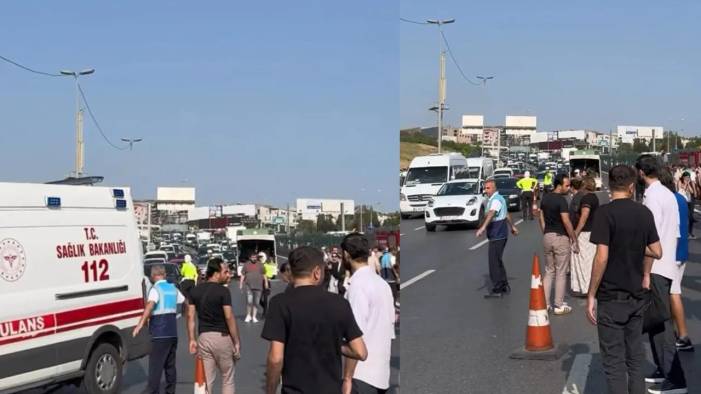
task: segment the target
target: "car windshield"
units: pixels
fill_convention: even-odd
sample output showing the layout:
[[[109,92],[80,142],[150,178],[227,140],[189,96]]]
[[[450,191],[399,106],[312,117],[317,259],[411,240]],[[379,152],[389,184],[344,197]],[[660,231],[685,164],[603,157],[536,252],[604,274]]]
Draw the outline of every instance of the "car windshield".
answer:
[[[516,180],[512,178],[504,178],[500,179],[496,179],[495,181],[497,189],[497,190],[504,189],[512,189],[516,188]]]
[[[437,195],[442,196],[464,195],[473,194],[478,194],[478,182],[456,182],[454,183],[448,183],[442,186]]]
[[[468,167],[467,173],[468,172],[467,176],[462,176],[465,178],[479,178],[480,168],[481,167]]]
[[[447,167],[414,167],[409,170],[406,177],[405,184],[408,185],[428,183],[444,183],[447,179]]]

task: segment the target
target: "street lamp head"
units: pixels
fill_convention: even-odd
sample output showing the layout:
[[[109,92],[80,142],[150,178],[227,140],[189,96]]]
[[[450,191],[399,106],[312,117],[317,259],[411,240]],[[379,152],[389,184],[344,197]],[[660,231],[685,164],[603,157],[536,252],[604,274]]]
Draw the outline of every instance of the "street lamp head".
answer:
[[[75,72],[68,70],[62,70],[61,69],[60,74],[68,76],[75,76],[76,74]]]
[[[430,24],[435,24],[439,25],[446,24],[454,23],[455,21],[455,19],[440,20],[436,19],[430,19],[426,21],[426,22]]]
[[[87,75],[91,74],[95,72],[95,69],[91,68],[89,69],[85,69],[81,71],[80,71],[79,75]]]

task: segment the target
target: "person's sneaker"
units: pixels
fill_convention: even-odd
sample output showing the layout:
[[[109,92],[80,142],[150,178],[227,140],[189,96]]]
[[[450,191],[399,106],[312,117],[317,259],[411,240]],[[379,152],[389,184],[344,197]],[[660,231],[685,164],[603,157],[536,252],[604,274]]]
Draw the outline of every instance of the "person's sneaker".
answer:
[[[687,237],[690,239],[696,239],[696,236],[693,234],[691,234]]]
[[[252,318],[252,322],[255,323],[259,322],[257,318],[255,316]]]
[[[251,320],[251,316],[249,315],[247,315],[245,319],[245,322],[250,322]]]
[[[645,380],[646,383],[661,383],[665,380],[663,375],[659,370],[655,370],[655,372],[651,375],[646,377]]]
[[[688,392],[686,385],[677,385],[667,380],[665,380],[660,384],[652,386],[648,389],[648,393],[655,394],[687,394]]]
[[[562,315],[567,314],[572,312],[572,308],[568,305],[566,304],[562,304],[562,305],[553,309],[553,313],[556,315]]]
[[[486,294],[484,296],[485,299],[494,298],[501,298],[503,297],[503,293],[499,292],[493,292],[493,291]]]
[[[694,351],[694,348],[689,338],[687,337],[681,337],[676,340],[675,345],[678,351]]]

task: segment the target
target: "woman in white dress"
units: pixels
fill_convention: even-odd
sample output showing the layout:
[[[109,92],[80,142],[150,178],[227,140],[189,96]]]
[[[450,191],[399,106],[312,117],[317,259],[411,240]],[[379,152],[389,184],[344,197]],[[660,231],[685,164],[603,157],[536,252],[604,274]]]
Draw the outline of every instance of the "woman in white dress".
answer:
[[[596,251],[596,245],[589,242],[594,215],[599,206],[598,198],[595,192],[596,188],[594,177],[588,176],[582,179],[582,189],[585,193],[579,202],[579,205],[572,208],[578,215],[575,230],[575,236],[577,237],[579,246],[579,253],[572,253],[571,258],[571,287],[576,296],[586,296],[588,292],[591,276],[593,261]]]

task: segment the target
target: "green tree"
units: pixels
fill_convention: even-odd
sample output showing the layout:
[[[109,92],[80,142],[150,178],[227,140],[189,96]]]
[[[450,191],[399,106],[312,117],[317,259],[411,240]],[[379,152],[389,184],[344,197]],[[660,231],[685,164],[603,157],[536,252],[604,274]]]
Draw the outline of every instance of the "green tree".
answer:
[[[379,227],[380,223],[378,217],[377,212],[373,210],[367,205],[357,206],[355,212],[357,213],[353,219],[352,226],[348,228],[354,229],[357,231],[366,231],[371,219],[371,211],[372,213],[372,223],[375,228]],[[362,223],[363,227],[361,230],[360,223],[360,213],[362,209]]]
[[[346,231],[350,231],[353,227],[355,216],[353,215],[345,215],[345,229]],[[339,214],[336,219],[336,226],[338,229],[338,231],[342,231],[342,216]]]
[[[685,146],[681,146],[681,140],[678,145],[679,149],[699,149],[701,146],[701,137],[694,137],[689,140]]]
[[[317,232],[323,232],[323,233],[331,231],[338,231],[337,227],[333,220],[333,216],[326,214],[321,214],[317,216],[317,221],[316,228]]]
[[[386,228],[395,228],[399,226],[400,222],[400,216],[399,212],[394,212],[388,215],[390,216],[383,222],[382,226]]]
[[[650,146],[642,139],[635,139],[633,145],[633,151],[639,153],[646,152],[650,151]]]
[[[299,221],[296,228],[297,232],[307,233],[311,233],[315,232],[316,228],[315,224],[313,221],[309,220],[302,220],[300,221]]]

